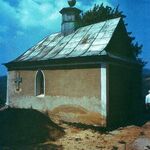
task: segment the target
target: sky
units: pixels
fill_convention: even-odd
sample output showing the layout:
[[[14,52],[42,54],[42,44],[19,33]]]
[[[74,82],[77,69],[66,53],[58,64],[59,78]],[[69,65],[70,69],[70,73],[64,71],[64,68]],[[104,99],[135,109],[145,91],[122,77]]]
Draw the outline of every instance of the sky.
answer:
[[[7,71],[5,67],[1,64],[6,63],[14,59],[20,55],[25,51],[41,40],[48,35],[53,34],[51,33],[59,32],[61,28],[61,15],[59,12],[62,8],[68,6],[67,0],[0,0],[0,76],[2,75],[6,75]],[[126,16],[125,23],[127,23],[127,30],[132,33],[135,38],[135,42],[137,41],[138,43],[143,45],[143,51],[140,57],[148,63],[145,67],[150,69],[150,14],[149,16],[150,10],[150,0],[77,0],[76,8],[77,7],[84,11],[83,12],[91,8],[96,4],[100,4],[103,3],[112,7],[116,7],[119,3],[119,8],[123,11]]]

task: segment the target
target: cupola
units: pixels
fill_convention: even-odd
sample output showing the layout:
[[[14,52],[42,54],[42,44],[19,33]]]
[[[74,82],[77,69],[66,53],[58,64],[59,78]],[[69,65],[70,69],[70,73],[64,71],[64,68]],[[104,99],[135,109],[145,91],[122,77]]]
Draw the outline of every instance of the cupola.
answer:
[[[62,18],[61,31],[64,36],[68,35],[74,32],[77,28],[78,19],[80,16],[81,10],[75,7],[74,7],[76,3],[76,0],[68,0],[69,7],[64,8],[59,12],[62,14]]]

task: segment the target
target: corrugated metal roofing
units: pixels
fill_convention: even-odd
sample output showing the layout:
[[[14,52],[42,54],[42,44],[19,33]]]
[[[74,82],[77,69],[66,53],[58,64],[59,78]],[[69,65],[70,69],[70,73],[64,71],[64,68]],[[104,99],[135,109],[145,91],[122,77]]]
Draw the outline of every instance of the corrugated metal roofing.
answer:
[[[53,34],[47,37],[30,49],[14,61],[38,61],[45,60],[62,58],[81,57],[95,55],[104,55],[106,54],[105,49],[111,39],[114,32],[120,20],[120,18],[115,18],[117,19],[112,19],[102,22],[83,27],[80,28],[73,33],[67,36],[64,36],[60,33]]]

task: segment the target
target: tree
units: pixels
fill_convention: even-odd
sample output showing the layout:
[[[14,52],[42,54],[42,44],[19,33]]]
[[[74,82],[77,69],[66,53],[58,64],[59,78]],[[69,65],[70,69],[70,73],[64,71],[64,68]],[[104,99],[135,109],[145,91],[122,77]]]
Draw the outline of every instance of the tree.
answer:
[[[79,17],[78,23],[79,27],[81,27],[86,26],[91,24],[96,23],[110,19],[112,19],[120,17],[123,19],[126,17],[123,13],[123,12],[119,10],[119,5],[115,8],[110,7],[108,6],[104,6],[103,3],[100,5],[96,5],[96,3],[92,9],[87,11],[84,14],[83,12],[80,18]],[[130,35],[133,33],[129,32],[128,33],[128,37],[127,41],[128,40],[130,44],[130,48],[133,53],[139,62],[140,64],[145,65],[145,62],[140,58],[139,57],[139,53],[140,55],[142,51],[142,47],[144,46],[138,44],[138,42],[134,43],[135,38]]]

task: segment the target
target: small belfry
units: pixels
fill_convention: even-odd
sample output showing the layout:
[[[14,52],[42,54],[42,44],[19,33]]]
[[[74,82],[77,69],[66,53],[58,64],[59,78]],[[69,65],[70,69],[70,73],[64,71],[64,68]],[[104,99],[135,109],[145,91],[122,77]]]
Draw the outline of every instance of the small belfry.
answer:
[[[77,25],[78,21],[77,23],[79,16],[80,18],[80,13],[82,12],[81,10],[75,7],[74,7],[76,3],[76,0],[68,0],[69,7],[65,8],[63,8],[60,12],[62,15],[62,20],[61,29],[61,33],[65,36],[70,34],[74,32],[77,28]]]

